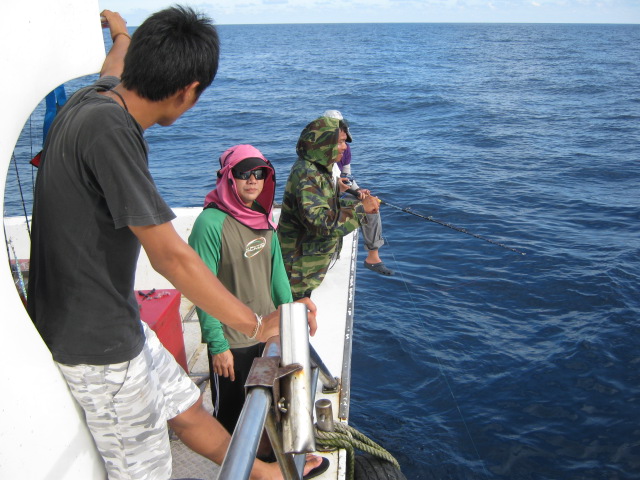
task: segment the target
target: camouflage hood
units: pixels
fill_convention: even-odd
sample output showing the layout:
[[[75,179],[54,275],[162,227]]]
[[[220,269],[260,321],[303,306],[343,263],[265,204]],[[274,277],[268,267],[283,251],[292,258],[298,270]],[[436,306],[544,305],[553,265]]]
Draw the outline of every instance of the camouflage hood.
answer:
[[[338,144],[340,128],[340,120],[328,117],[320,117],[307,125],[302,132],[299,138],[296,148],[296,152],[299,158],[316,164],[324,167],[327,171],[331,171],[333,163],[337,160],[338,154]]]

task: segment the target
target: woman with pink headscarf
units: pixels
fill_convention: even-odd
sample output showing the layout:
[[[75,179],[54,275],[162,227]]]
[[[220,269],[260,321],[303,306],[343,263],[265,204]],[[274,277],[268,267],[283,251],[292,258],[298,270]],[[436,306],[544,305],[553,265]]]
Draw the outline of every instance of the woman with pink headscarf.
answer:
[[[206,195],[203,212],[196,219],[188,242],[227,289],[259,315],[266,315],[282,304],[293,302],[290,286],[284,266],[272,211],[275,194],[275,169],[258,149],[250,145],[237,145],[225,151],[220,158],[220,169],[217,173],[216,188]],[[197,309],[201,327],[203,342],[207,344],[214,414],[223,426],[232,434],[246,399],[244,387],[254,358],[262,354],[264,344],[223,324],[202,310]],[[273,456],[267,438],[264,434],[257,455],[268,462]],[[328,469],[329,459],[322,459],[305,477],[310,479]]]
[[[211,270],[232,293],[259,315],[269,314],[281,304],[293,301],[272,216],[272,210],[275,193],[275,170],[258,149],[250,145],[235,145],[221,155],[216,188],[205,197],[204,209],[195,222],[189,242]],[[225,325],[198,308],[203,340],[208,348],[214,414],[226,429],[232,434],[244,403],[244,384],[254,358],[261,355],[265,345],[252,338]]]

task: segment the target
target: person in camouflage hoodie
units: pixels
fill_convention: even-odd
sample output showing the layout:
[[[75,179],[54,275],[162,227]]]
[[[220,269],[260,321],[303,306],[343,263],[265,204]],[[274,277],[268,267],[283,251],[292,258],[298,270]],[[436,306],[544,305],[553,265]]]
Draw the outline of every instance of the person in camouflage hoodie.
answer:
[[[278,234],[284,261],[294,300],[310,296],[311,292],[320,285],[328,269],[332,257],[339,247],[342,238],[366,222],[366,213],[376,213],[379,209],[379,201],[370,195],[361,201],[340,199],[340,192],[349,188],[341,182],[336,183],[332,166],[340,160],[349,140],[347,121],[326,117],[320,117],[307,125],[301,133],[296,148],[298,158],[292,167],[285,189],[278,229]]]

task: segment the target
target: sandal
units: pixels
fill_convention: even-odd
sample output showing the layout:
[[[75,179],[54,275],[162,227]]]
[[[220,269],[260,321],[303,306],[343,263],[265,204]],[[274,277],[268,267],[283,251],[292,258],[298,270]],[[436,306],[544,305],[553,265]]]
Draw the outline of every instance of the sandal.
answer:
[[[303,480],[309,480],[318,476],[325,472],[328,468],[330,464],[329,458],[322,457],[322,462],[316,467],[303,476]]]
[[[387,268],[383,262],[376,263],[374,264],[370,264],[365,261],[364,264],[365,267],[373,271],[382,275],[389,276],[390,276],[394,275],[394,271]]]

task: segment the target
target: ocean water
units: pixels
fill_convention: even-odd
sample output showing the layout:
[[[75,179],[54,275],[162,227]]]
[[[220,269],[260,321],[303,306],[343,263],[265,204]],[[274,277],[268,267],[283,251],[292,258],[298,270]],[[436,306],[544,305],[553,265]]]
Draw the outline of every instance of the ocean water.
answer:
[[[213,185],[218,155],[236,143],[253,143],[275,164],[279,181],[278,201],[295,154],[295,143],[304,126],[328,108],[339,109],[351,123],[353,166],[357,181],[388,202],[454,225],[526,253],[521,254],[395,209],[382,206],[385,245],[379,253],[396,275],[386,279],[361,267],[365,252],[361,246],[357,276],[351,417],[350,423],[384,445],[399,460],[407,479],[631,479],[640,477],[640,25],[480,24],[221,25],[222,55],[218,78],[196,106],[171,128],[152,127],[148,132],[152,171],[160,189],[173,206],[199,205]],[[38,111],[15,152],[27,204],[32,173],[26,162],[38,147]],[[21,214],[13,164],[8,174],[5,214]]]

